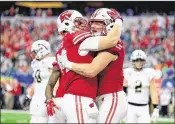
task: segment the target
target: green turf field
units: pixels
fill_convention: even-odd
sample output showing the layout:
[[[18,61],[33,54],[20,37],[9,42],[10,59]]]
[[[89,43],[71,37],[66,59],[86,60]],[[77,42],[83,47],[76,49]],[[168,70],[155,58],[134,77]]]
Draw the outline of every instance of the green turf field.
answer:
[[[1,123],[29,123],[30,117],[30,115],[25,113],[1,113]]]
[[[12,124],[17,123],[29,123],[30,117],[29,112],[27,111],[22,111],[6,110],[1,110],[1,123],[14,123]],[[160,119],[156,122],[158,123],[167,124],[174,124],[174,120],[172,119]]]

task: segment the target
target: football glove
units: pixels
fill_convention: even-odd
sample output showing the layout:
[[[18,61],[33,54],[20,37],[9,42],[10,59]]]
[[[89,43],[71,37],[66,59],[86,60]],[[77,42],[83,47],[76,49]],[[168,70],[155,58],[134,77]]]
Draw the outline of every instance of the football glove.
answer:
[[[31,99],[26,96],[24,101],[23,104],[24,110],[27,110],[29,107],[31,100]]]
[[[159,109],[158,108],[154,108],[154,110],[152,114],[151,118],[155,123],[159,117]]]
[[[48,116],[53,116],[55,113],[55,108],[58,109],[59,109],[59,106],[58,108],[52,99],[50,99],[46,101],[47,112]]]

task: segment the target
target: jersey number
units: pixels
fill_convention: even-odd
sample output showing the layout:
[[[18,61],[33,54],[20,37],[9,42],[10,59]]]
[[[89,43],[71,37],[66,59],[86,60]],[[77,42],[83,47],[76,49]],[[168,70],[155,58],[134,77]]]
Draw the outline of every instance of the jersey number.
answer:
[[[41,83],[42,79],[41,81],[40,71],[41,73],[40,69],[38,69],[35,74],[35,77],[38,83]]]
[[[136,93],[140,93],[141,92],[142,82],[140,81],[136,81],[135,91]]]

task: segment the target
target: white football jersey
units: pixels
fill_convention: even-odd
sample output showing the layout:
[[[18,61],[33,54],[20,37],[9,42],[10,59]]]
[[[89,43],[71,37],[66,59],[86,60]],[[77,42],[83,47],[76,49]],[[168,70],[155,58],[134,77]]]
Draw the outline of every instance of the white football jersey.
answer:
[[[52,64],[55,60],[55,57],[50,57],[52,56],[48,57],[47,57],[40,61],[36,60],[33,60],[31,64],[31,66],[33,70],[33,75],[35,84],[34,87],[34,94],[32,98],[32,100],[30,106],[30,110],[31,114],[34,114],[39,115],[36,113],[42,113],[36,110],[37,108],[38,110],[37,106],[41,108],[45,108],[45,101],[46,99],[45,94],[45,90],[50,76],[52,72],[48,70],[53,68]],[[43,111],[45,111],[44,109]]]
[[[124,77],[127,82],[128,86],[128,102],[136,103],[141,104],[147,104],[149,101],[149,90],[150,82],[156,75],[156,73],[154,69],[150,68],[146,68],[142,69],[142,71],[137,72],[132,68],[127,68],[125,69],[124,70]]]

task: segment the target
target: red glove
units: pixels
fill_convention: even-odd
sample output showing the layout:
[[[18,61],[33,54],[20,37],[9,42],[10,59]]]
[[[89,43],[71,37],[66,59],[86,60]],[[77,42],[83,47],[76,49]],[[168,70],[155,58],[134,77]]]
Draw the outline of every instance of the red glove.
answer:
[[[53,101],[54,100],[49,99],[51,100],[47,100],[46,104],[47,110],[47,112],[48,116],[52,116],[56,113],[55,112],[54,108],[59,109]]]
[[[123,21],[122,17],[120,16],[119,12],[112,8],[109,10],[112,10],[107,12],[109,16],[111,16],[112,19],[116,20],[117,19],[121,19]]]

